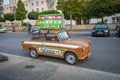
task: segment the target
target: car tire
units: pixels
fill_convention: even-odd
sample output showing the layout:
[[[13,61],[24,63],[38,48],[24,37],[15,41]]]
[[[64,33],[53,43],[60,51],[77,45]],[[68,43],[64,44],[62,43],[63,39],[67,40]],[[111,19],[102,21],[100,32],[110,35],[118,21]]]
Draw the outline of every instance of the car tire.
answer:
[[[3,32],[6,33],[8,31],[6,30]]]
[[[29,53],[32,58],[38,58],[39,55],[37,54],[36,50],[32,48],[33,49],[29,49]]]
[[[67,63],[72,65],[77,63],[78,61],[78,59],[76,55],[72,52],[67,52],[65,55],[65,60]]]
[[[120,37],[120,33],[119,32],[118,37]]]
[[[95,35],[91,34],[92,37],[95,37],[93,36]]]
[[[109,37],[111,35],[108,33],[107,37]]]

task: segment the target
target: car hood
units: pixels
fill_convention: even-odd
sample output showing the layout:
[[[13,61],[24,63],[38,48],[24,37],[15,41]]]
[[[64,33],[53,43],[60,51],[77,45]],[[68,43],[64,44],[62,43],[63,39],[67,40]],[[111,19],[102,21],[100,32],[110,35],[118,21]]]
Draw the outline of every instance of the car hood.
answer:
[[[74,45],[78,46],[83,47],[89,46],[91,43],[91,41],[86,39],[81,39],[73,38],[69,38],[69,39],[64,41],[64,44]]]
[[[94,30],[98,30],[96,31],[103,30],[109,30],[107,29],[102,28],[100,29],[92,29]]]

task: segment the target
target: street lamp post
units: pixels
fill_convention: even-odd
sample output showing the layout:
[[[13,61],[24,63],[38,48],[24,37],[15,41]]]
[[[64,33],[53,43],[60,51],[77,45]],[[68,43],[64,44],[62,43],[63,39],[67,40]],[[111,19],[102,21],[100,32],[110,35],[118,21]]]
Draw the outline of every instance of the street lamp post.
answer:
[[[15,32],[15,28],[16,16],[16,4],[15,0],[12,0],[12,4],[14,17],[14,21],[13,28],[13,32]]]
[[[13,6],[13,11],[14,17],[14,21],[16,21],[16,6]]]
[[[14,21],[16,21],[16,4],[15,0],[12,0],[13,10],[14,17]]]

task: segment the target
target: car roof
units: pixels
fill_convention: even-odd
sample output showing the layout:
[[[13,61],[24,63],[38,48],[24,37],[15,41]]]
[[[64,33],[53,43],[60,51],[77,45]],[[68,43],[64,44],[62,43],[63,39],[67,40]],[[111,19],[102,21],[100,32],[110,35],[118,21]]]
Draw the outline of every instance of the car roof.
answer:
[[[98,28],[108,28],[108,25],[106,24],[96,24],[95,27]]]
[[[48,32],[49,31],[49,33],[57,33],[61,32],[63,30],[45,30],[41,30],[41,33],[48,33]]]

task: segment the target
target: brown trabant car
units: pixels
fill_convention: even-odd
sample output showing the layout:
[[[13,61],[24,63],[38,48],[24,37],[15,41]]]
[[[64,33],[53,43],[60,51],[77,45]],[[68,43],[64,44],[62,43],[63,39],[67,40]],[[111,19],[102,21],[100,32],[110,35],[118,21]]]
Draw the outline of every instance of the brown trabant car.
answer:
[[[25,50],[29,51],[30,56],[34,58],[36,58],[40,55],[44,55],[49,56],[61,58],[65,59],[66,62],[70,64],[74,64],[78,62],[78,60],[83,60],[89,56],[90,54],[90,49],[91,41],[89,40],[84,39],[72,38],[70,36],[68,33],[68,32],[60,30],[40,30],[42,31],[38,31],[40,32],[38,33],[33,34],[30,40],[22,41],[22,46],[23,50]]]

